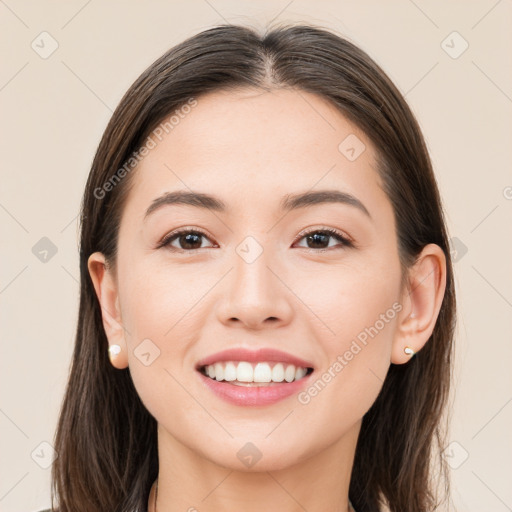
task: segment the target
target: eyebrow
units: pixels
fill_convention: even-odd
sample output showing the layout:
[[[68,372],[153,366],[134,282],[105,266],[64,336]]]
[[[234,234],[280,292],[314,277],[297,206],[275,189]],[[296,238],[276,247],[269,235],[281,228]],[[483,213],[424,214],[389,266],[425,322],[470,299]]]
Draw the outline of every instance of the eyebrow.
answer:
[[[361,201],[349,193],[336,190],[321,190],[317,191],[310,191],[303,193],[285,195],[280,202],[280,209],[286,212],[321,204],[332,203],[340,203],[354,207],[364,213],[367,217],[371,218],[370,213]],[[229,209],[225,202],[214,196],[199,192],[176,191],[165,193],[161,196],[153,200],[145,213],[144,220],[155,211],[165,205],[187,205],[223,213],[227,212]]]

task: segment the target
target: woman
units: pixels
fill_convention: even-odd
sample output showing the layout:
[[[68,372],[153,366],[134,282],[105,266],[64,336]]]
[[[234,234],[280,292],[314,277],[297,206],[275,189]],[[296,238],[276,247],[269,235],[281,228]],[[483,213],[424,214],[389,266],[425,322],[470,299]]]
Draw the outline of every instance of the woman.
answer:
[[[403,97],[378,65],[352,43],[324,29],[305,25],[275,27],[262,36],[250,28],[226,24],[205,31],[174,47],[149,67],[125,94],[106,129],[94,159],[82,203],[80,252],[81,288],[79,318],[73,362],[55,440],[58,456],[52,468],[52,502],[58,511],[293,511],[432,511],[442,500],[435,491],[439,482],[449,489],[442,457],[431,459],[443,445],[442,417],[448,393],[455,314],[454,282],[442,205],[426,147],[419,128]]]

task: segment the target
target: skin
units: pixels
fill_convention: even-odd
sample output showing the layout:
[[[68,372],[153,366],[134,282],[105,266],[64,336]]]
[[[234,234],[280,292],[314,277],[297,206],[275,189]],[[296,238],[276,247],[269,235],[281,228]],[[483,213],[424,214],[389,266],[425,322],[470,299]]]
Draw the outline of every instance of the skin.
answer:
[[[89,259],[89,269],[102,310],[104,327],[110,344],[120,344],[122,351],[112,364],[121,370],[128,366],[140,398],[158,423],[159,477],[158,511],[304,511],[348,511],[348,490],[355,449],[362,418],[377,397],[390,364],[406,364],[411,358],[403,352],[406,345],[419,352],[433,331],[445,290],[446,272],[444,252],[436,245],[426,245],[415,266],[408,271],[408,287],[402,289],[393,210],[376,173],[376,153],[368,138],[323,98],[303,91],[242,89],[228,92],[214,92],[198,98],[198,104],[144,159],[138,168],[121,220],[117,265],[106,269],[103,254],[94,252]],[[312,362],[319,377],[349,348],[355,337],[396,303],[402,308],[308,404],[300,404],[295,395],[267,407],[242,407],[226,403],[204,387],[194,367],[199,359],[231,346],[275,347]],[[283,195],[330,188],[351,193],[365,205],[371,218],[353,206],[331,202],[283,214],[278,207]],[[144,220],[144,213],[156,196],[175,190],[198,191],[216,195],[230,207],[228,214],[181,205],[164,205]],[[305,229],[335,228],[353,239],[356,247],[346,247],[333,237],[317,247],[298,237]],[[195,244],[202,249],[185,249],[176,238],[170,247],[155,248],[160,240],[181,226],[208,233]],[[367,146],[364,152],[352,163],[338,149],[339,143],[353,133]],[[264,252],[249,265],[234,249],[249,235],[255,238]],[[148,337],[161,353],[148,367],[141,363],[133,351]],[[238,450],[251,441],[263,455],[250,469],[237,458]],[[154,487],[148,500],[153,511]]]

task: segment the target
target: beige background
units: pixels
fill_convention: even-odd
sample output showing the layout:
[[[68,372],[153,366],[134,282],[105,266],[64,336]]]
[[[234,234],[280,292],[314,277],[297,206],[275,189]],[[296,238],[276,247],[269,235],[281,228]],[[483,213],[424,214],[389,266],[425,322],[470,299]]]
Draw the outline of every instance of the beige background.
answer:
[[[445,204],[451,237],[458,237],[458,260],[455,266],[459,308],[451,446],[446,452],[453,469],[453,508],[461,512],[512,511],[512,369],[512,228],[512,69],[510,65],[512,6],[511,0],[451,1],[263,1],[193,0],[189,2],[72,0],[51,2],[0,0],[0,35],[5,50],[0,75],[2,182],[0,193],[2,260],[0,267],[0,296],[2,319],[0,422],[1,431],[0,506],[1,512],[30,512],[50,504],[50,468],[40,467],[50,463],[51,445],[70,361],[77,318],[78,294],[77,214],[85,182],[97,144],[113,109],[134,79],[168,48],[194,33],[223,21],[263,26],[272,19],[313,22],[329,27],[360,45],[384,68],[408,100],[424,130]],[[33,247],[45,236],[58,248],[44,264],[33,252]],[[59,48],[49,56],[39,54],[50,51],[53,37]],[[468,42],[469,48],[454,59]]]

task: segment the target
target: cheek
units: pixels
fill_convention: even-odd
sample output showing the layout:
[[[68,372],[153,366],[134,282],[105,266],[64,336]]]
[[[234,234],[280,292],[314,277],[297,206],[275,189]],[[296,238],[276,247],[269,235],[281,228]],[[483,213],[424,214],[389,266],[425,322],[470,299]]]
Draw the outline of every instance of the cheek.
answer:
[[[178,266],[151,264],[151,257],[137,267],[135,260],[124,266],[131,271],[120,274],[123,286],[120,290],[123,322],[127,344],[130,372],[139,396],[150,413],[156,416],[169,406],[175,408],[178,401],[180,409],[186,408],[190,399],[180,385],[194,371],[189,352],[189,345],[201,337],[202,323],[207,316],[201,305],[200,299],[215,282],[213,277],[195,272],[185,271]]]
[[[338,312],[338,321],[331,324],[335,328],[336,336],[325,336],[323,346],[326,356],[326,362],[317,372],[309,387],[298,395],[298,402],[303,406],[302,413],[304,418],[317,418],[332,426],[327,428],[323,426],[325,436],[332,436],[332,441],[342,432],[350,428],[353,423],[364,416],[376,400],[384,382],[390,363],[392,343],[396,322],[396,303],[391,302],[391,298],[386,290],[374,290],[373,294],[360,302],[354,300],[341,305]]]
[[[325,355],[322,369],[317,377],[321,380],[317,388],[322,390],[324,404],[337,403],[351,407],[364,414],[376,398],[384,380],[390,364],[392,345],[396,327],[397,316],[402,307],[398,300],[400,296],[400,267],[397,261],[388,261],[380,263],[376,261],[355,267],[339,269],[339,273],[327,269],[324,275],[317,275],[317,283],[326,282],[329,286],[311,288],[309,295],[304,298],[304,302],[311,305],[311,309],[321,321],[316,334]]]
[[[124,286],[120,291],[122,297],[123,323],[131,334],[131,342],[135,343],[142,338],[152,338],[162,341],[172,337],[173,333],[181,328],[181,320],[205,292],[208,280],[196,273],[188,271],[177,265],[163,263],[149,257],[144,261],[130,265],[130,270],[124,273]]]
[[[298,295],[304,304],[308,305],[311,309],[305,310],[325,332],[324,338],[329,346],[343,349],[345,343],[376,323],[379,331],[390,331],[389,325],[396,315],[393,305],[400,297],[400,268],[396,262],[382,263],[367,260],[336,268],[327,267],[316,269],[314,273],[304,272],[296,274],[302,275],[297,282]],[[384,314],[385,330],[380,319]]]

